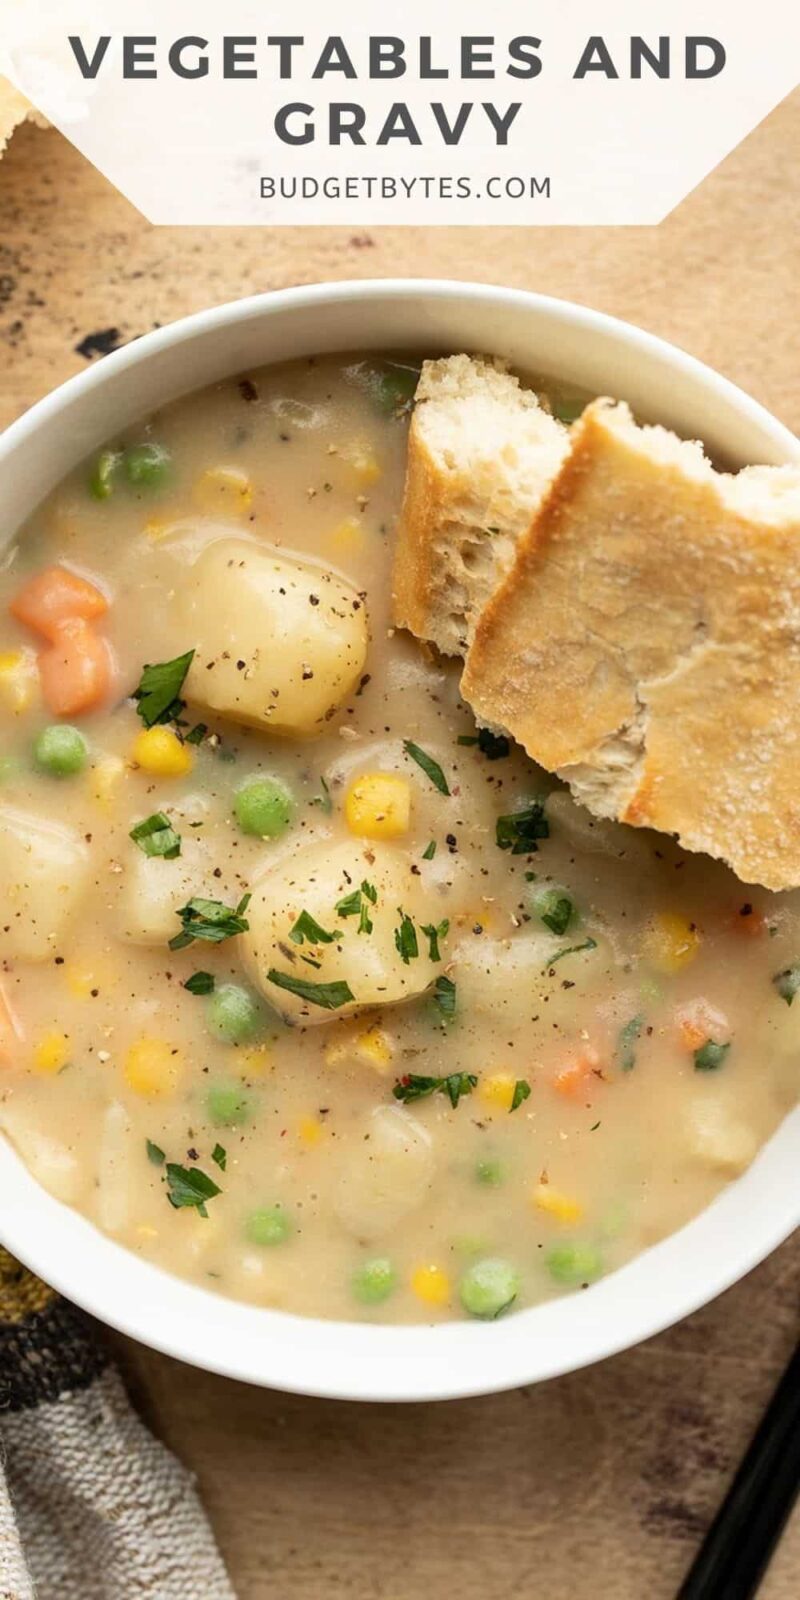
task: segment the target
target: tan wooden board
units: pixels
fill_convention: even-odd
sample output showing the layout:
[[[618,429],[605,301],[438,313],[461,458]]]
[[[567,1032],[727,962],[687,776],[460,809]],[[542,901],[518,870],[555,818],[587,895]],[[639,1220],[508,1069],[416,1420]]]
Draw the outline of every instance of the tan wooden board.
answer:
[[[799,1332],[800,1246],[796,1239],[717,1303],[651,1343],[587,1371],[531,1390],[431,1407],[369,1407],[288,1397],[231,1385],[119,1340],[127,1375],[147,1418],[197,1474],[242,1600],[582,1600],[670,1600]],[[780,107],[659,229],[238,230],[152,228],[56,134],[25,126],[16,133],[0,169],[0,426],[87,361],[77,348],[87,336],[116,328],[122,341],[194,309],[256,291],[324,278],[431,274],[505,282],[571,298],[632,320],[673,340],[735,379],[800,431],[798,216],[800,212],[800,93]],[[763,1600],[795,1600],[800,1590],[800,1517],[794,1517],[763,1587]]]

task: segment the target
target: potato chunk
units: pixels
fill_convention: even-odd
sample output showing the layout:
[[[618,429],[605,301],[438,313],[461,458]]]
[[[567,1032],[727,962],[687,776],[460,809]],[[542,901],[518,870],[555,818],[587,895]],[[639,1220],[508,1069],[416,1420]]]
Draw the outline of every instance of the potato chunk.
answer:
[[[372,1240],[387,1232],[423,1203],[433,1180],[435,1162],[431,1137],[422,1124],[405,1110],[395,1106],[380,1106],[362,1121],[362,1137],[354,1142],[343,1159],[333,1206],[340,1221],[357,1239]]]
[[[218,878],[214,874],[219,854],[200,833],[193,831],[192,823],[203,819],[205,810],[201,797],[189,795],[169,815],[181,838],[181,853],[177,858],[149,857],[127,838],[121,850],[123,869],[121,876],[117,918],[118,933],[124,939],[137,945],[164,945],[181,930],[177,912],[194,896],[225,900],[229,893],[239,896],[231,886],[234,881],[233,871],[221,870]]]
[[[441,906],[422,892],[403,853],[387,845],[360,846],[355,839],[337,844],[320,840],[271,865],[254,884],[247,914],[251,930],[241,938],[242,953],[254,980],[270,1002],[289,1023],[325,1023],[359,1009],[398,1002],[423,992],[443,968],[429,959],[427,938],[418,932],[418,955],[404,962],[394,939],[401,922],[400,909],[417,925],[441,921]],[[303,994],[297,995],[268,980],[272,968],[295,982],[317,986],[346,983],[354,999],[329,1010]],[[372,931],[359,933],[360,915],[341,916],[336,904],[357,892],[364,881],[373,887],[377,898],[367,905]],[[304,911],[327,933],[339,933],[333,942],[293,941],[289,934]],[[302,956],[310,956],[316,965],[309,965]]]
[[[0,943],[4,955],[32,961],[41,961],[53,955],[80,903],[87,885],[90,865],[89,851],[80,837],[72,828],[8,806],[0,806]]]
[[[321,732],[359,677],[365,662],[368,636],[365,602],[347,582],[330,571],[280,555],[274,548],[228,538],[207,546],[194,564],[178,599],[182,634],[197,651],[186,682],[187,697],[218,713],[280,734],[313,735]]]

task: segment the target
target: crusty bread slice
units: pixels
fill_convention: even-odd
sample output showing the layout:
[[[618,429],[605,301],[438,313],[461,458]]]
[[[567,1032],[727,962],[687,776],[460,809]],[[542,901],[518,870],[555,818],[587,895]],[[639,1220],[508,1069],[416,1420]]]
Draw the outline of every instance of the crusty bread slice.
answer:
[[[540,406],[537,396],[519,384],[500,362],[460,355],[424,362],[410,432],[405,493],[397,536],[394,573],[394,617],[397,624],[436,644],[443,653],[463,655],[471,639],[475,619],[514,560],[517,544],[568,450],[568,430]]]
[[[701,448],[657,427],[637,427],[626,406],[599,399],[573,428],[571,452],[519,548],[516,563],[479,618],[461,689],[480,721],[507,729],[540,764],[567,779],[576,797],[597,814],[675,834],[686,848],[725,859],[742,879],[776,889],[800,886],[800,467],[746,469],[735,476],[720,474],[704,459]]]

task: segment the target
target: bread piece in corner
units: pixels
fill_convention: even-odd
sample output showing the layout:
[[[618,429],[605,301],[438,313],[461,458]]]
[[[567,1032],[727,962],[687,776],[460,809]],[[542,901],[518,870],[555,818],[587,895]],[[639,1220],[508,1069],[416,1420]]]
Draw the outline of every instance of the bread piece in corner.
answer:
[[[424,362],[410,430],[405,494],[397,536],[393,586],[395,623],[436,644],[444,654],[463,655],[472,637],[475,619],[514,559],[517,544],[569,448],[567,429],[540,406],[537,396],[506,371],[503,363],[462,355]]]
[[[715,472],[697,444],[683,442],[661,427],[637,427],[627,407],[603,400],[593,403],[573,429],[571,452],[521,545],[515,565],[480,618],[461,687],[479,720],[507,729],[540,764],[567,779],[576,797],[598,815],[675,834],[686,848],[724,859],[743,880],[778,889],[800,886],[800,467],[746,469],[735,476]]]

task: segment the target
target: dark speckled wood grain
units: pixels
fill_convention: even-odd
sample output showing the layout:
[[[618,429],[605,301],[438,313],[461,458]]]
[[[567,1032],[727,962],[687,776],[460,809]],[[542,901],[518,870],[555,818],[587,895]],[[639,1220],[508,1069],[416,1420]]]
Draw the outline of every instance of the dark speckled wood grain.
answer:
[[[590,1371],[513,1394],[425,1408],[366,1408],[253,1391],[191,1370],[121,1341],[130,1380],[149,1420],[197,1473],[242,1600],[445,1600],[670,1600],[799,1332],[800,1248],[796,1240],[716,1304],[653,1342]],[[633,320],[679,343],[741,383],[795,428],[800,428],[800,387],[794,331],[800,321],[800,284],[790,222],[800,203],[800,94],[789,99],[660,230],[523,230],[305,230],[152,229],[55,134],[24,127],[0,167],[0,418],[5,424],[49,388],[106,350],[189,311],[258,290],[323,278],[431,274],[493,279],[572,298]],[[794,1518],[763,1588],[763,1600],[799,1600],[800,1519]]]

